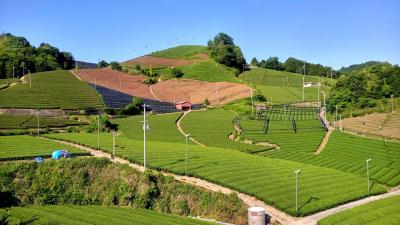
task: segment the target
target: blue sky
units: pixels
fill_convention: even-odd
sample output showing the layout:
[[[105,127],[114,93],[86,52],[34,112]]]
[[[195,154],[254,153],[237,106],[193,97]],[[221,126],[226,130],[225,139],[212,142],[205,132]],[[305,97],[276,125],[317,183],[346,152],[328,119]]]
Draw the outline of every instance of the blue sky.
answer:
[[[73,1],[30,0],[24,1],[0,0],[0,32],[6,32],[25,37],[35,46],[43,42],[49,43],[63,50],[72,52],[76,59],[95,62],[99,59],[123,61],[163,48],[184,44],[206,44],[217,32],[224,32],[232,36],[237,44],[241,47],[248,61],[254,56],[260,59],[277,55],[282,61],[291,56],[311,62],[332,66],[336,68],[370,60],[388,61],[395,64],[400,64],[400,0],[394,0],[345,0],[329,1],[307,0],[302,1],[290,0],[272,1],[266,0],[262,1],[208,0],[200,1],[186,0],[108,1]]]

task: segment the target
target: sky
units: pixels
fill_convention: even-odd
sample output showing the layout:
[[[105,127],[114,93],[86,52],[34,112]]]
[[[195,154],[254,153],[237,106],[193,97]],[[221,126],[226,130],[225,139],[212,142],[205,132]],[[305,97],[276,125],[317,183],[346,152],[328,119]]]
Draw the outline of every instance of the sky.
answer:
[[[99,1],[71,0],[65,1],[43,0],[27,0],[23,1],[7,0],[0,0],[0,32],[26,37],[32,45],[37,46],[43,42],[56,46],[61,50],[71,52],[77,60],[96,62],[102,59],[109,61],[125,61],[158,50],[184,44],[197,44],[204,45],[218,33],[223,32],[234,38],[235,44],[239,45],[248,61],[253,57],[260,59],[266,59],[271,56],[278,56],[281,61],[291,57],[338,68],[371,60],[386,61],[395,64],[400,64],[400,0],[338,0],[332,1],[310,0],[256,0],[252,1],[224,0],[185,0]]]

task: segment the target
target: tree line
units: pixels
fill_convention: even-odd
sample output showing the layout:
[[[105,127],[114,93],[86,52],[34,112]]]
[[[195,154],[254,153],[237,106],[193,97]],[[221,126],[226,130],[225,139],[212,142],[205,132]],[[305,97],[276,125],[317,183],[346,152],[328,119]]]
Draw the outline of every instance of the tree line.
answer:
[[[41,43],[38,48],[31,45],[26,38],[15,36],[9,33],[0,34],[0,78],[12,78],[13,76],[18,77],[22,76],[28,72],[37,72],[54,70],[59,69],[70,69],[74,67],[75,63],[73,55],[69,52],[61,51],[57,48],[47,43]]]
[[[386,62],[368,62],[361,64],[356,64],[343,69],[347,73],[341,75],[337,81],[336,85],[332,88],[328,102],[328,110],[333,112],[338,105],[339,110],[344,110],[351,107],[361,108],[374,107],[378,99],[384,99],[392,97],[396,98],[400,96],[400,67]]]
[[[272,56],[265,60],[258,61],[255,57],[251,60],[250,65],[264,68],[290,72],[303,74],[316,76],[320,76],[336,78],[340,76],[339,71],[334,70],[328,66],[324,66],[320,64],[316,64],[308,62],[291,57],[290,57],[284,62],[279,61],[279,57]]]

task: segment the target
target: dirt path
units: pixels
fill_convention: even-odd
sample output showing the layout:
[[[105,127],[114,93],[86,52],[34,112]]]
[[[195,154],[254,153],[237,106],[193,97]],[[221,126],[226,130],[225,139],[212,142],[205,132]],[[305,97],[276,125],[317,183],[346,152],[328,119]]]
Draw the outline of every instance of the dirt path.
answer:
[[[388,193],[383,194],[375,196],[371,196],[360,200],[355,201],[330,209],[305,217],[299,220],[292,223],[290,224],[297,225],[317,225],[317,221],[329,216],[340,212],[349,209],[362,205],[378,200],[383,199],[394,196],[400,195],[400,190],[395,188],[396,189],[393,189]]]
[[[230,189],[207,181],[198,178],[178,175],[162,172],[163,175],[170,176],[174,177],[176,180],[196,186],[204,188],[211,191],[217,192],[221,192],[227,194],[236,193],[240,199],[244,201],[249,207],[254,206],[263,207],[268,215],[271,216],[271,221],[277,222],[281,224],[289,224],[295,221],[296,218],[288,215],[281,211],[273,207],[268,205],[261,201],[256,199],[256,198]],[[80,149],[87,151],[92,155],[96,157],[104,157],[109,159],[114,162],[129,165],[130,167],[142,172],[145,170],[143,166],[129,162],[128,160],[119,157],[115,157],[112,160],[111,154],[77,144],[65,141],[62,141],[44,137],[39,137],[41,138],[67,145]]]
[[[69,70],[71,74],[72,74],[78,79],[81,81],[84,81],[73,71],[75,70]]]
[[[152,89],[152,85],[149,85],[149,91],[151,94],[151,96],[152,94],[154,98],[161,102],[163,102],[163,100],[162,100],[156,95]]]
[[[325,135],[322,141],[317,150],[314,154],[317,155],[319,155],[326,146],[332,133],[334,133],[332,132],[334,131],[329,129],[325,134]]]
[[[183,130],[180,123],[181,123],[182,119],[189,113],[191,112],[189,111],[185,111],[176,122],[176,125],[179,131],[182,135],[186,136],[186,134]],[[201,146],[206,147],[206,145],[205,145],[191,137],[189,137],[190,140],[197,144]]]

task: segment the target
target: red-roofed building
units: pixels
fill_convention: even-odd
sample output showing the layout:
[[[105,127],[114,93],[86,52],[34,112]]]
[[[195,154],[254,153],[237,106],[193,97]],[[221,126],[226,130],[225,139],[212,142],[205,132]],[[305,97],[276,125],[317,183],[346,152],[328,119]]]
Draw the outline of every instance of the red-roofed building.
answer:
[[[183,101],[176,103],[176,109],[183,111],[187,111],[191,109],[192,108],[192,104],[190,102],[186,101]]]

